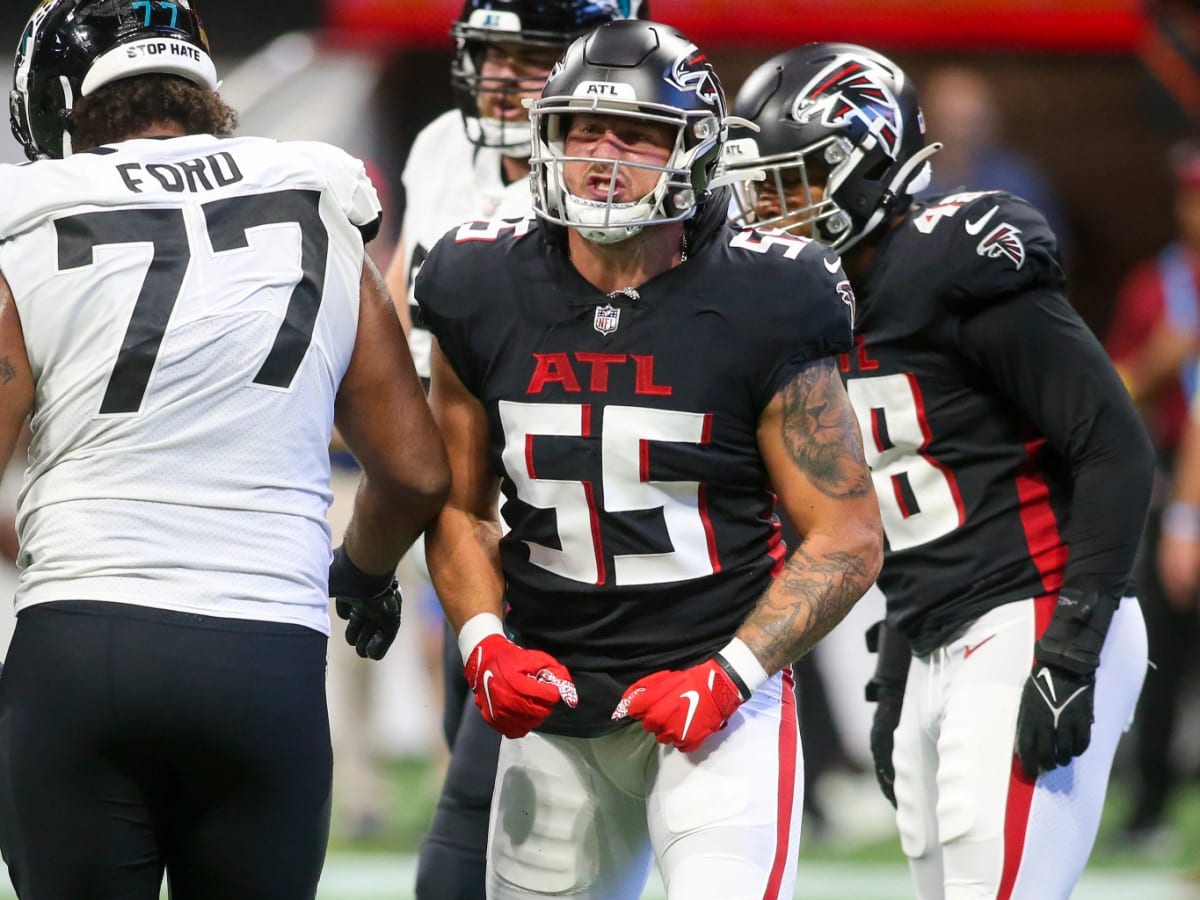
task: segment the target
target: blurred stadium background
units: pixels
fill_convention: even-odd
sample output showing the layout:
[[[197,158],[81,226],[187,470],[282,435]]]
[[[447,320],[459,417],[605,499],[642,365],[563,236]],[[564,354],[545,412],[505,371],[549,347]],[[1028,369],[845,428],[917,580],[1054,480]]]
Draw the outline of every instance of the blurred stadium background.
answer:
[[[862,42],[894,57],[921,86],[928,76],[951,65],[964,66],[982,76],[993,91],[1000,118],[1000,142],[1040,171],[1057,202],[1075,305],[1099,336],[1107,333],[1116,286],[1136,261],[1153,253],[1173,235],[1167,149],[1179,138],[1195,134],[1200,117],[1200,1],[1169,0],[651,0],[654,18],[677,26],[709,53],[731,99],[750,69],[774,53],[811,40]],[[371,249],[382,265],[388,260],[404,206],[399,178],[410,142],[420,128],[453,104],[448,75],[451,52],[448,30],[462,0],[257,0],[196,0],[210,31],[227,98],[242,114],[242,132],[286,139],[327,139],[366,159],[383,193],[389,225]],[[335,833],[321,893],[322,900],[411,896],[415,850],[432,808],[442,767],[436,676],[426,663],[440,626],[412,602],[401,642],[377,670],[370,738],[387,767],[385,816],[371,829]],[[1102,833],[1077,900],[1200,898],[1200,709],[1195,681],[1175,752],[1190,780],[1174,802],[1169,839],[1152,846],[1128,846],[1115,828],[1127,809],[1129,752],[1120,753]],[[806,832],[797,897],[884,900],[912,896],[889,812],[869,778],[835,775],[821,784],[828,826]],[[14,48],[34,0],[0,2],[0,48]],[[0,162],[20,161],[17,142],[0,135]],[[11,476],[0,489],[0,504],[14,503]],[[865,708],[833,713],[836,718],[864,721]],[[866,731],[847,748],[861,759]],[[847,688],[846,697],[859,697],[859,682]],[[0,875],[0,898],[9,897],[6,880]],[[663,896],[656,883],[645,896]],[[856,633],[844,645],[861,645]],[[0,651],[8,636],[0,627]]]

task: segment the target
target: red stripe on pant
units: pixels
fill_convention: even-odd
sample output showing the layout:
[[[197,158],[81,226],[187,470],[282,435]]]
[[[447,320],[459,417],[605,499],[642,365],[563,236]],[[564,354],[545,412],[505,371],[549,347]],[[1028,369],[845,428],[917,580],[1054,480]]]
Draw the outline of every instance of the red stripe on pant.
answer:
[[[765,900],[780,900],[780,888],[784,873],[790,861],[791,844],[790,835],[794,805],[794,797],[797,775],[796,767],[797,745],[799,738],[793,675],[791,667],[783,669],[782,709],[778,745],[779,771],[776,852],[766,890],[763,896]]]
[[[1029,817],[1036,781],[1026,773],[1014,752],[1006,807],[1003,872],[997,900],[1010,900],[1022,859]],[[1057,594],[1047,594],[1035,598],[1035,638],[1039,638],[1047,628],[1057,603]],[[1029,663],[1032,669],[1032,657]]]

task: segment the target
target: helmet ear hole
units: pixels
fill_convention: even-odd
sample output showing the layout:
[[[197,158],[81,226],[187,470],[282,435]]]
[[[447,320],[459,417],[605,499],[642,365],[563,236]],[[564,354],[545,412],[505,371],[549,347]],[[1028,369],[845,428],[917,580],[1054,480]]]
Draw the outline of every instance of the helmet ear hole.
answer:
[[[870,165],[865,168],[862,174],[863,180],[874,182],[881,182],[884,178],[888,170],[893,164],[892,160],[885,157],[876,160]]]

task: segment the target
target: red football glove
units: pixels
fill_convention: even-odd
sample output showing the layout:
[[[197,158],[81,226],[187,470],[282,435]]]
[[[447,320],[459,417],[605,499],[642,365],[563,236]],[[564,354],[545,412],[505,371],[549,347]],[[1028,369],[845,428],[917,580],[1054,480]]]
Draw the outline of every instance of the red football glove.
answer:
[[[506,737],[519,739],[541,724],[560,700],[575,708],[578,702],[575,686],[568,670],[550,655],[540,651],[523,649],[500,634],[490,634],[474,646],[464,667],[464,673],[475,695],[475,702],[487,723]]]
[[[711,735],[722,728],[744,700],[737,685],[714,658],[685,670],[661,671],[642,678],[628,689],[612,715],[614,721],[630,716],[642,720],[642,728],[656,735],[657,742],[672,745],[684,752],[693,752]]]

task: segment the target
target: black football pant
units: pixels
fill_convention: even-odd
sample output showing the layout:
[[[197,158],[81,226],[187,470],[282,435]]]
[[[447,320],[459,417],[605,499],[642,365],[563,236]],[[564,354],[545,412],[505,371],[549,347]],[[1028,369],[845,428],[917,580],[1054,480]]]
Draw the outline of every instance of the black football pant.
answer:
[[[174,613],[119,604],[71,601],[37,605],[20,613],[0,683],[0,846],[20,900],[157,900],[165,867],[172,900],[308,900],[315,897],[327,843],[332,761],[324,685],[326,637],[306,627]]]
[[[490,807],[495,780],[501,735],[484,722],[462,674],[462,660],[453,634],[448,628],[443,656],[446,703],[444,729],[452,754],[432,822],[420,848],[416,886],[416,900],[485,900],[486,853]]]

